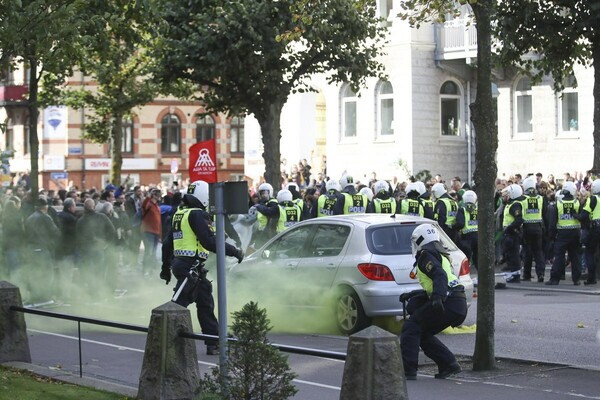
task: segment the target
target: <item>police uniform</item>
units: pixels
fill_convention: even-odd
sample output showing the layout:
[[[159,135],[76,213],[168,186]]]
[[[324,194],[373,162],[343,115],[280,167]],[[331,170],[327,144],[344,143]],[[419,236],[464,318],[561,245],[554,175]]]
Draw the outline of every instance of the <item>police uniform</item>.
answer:
[[[214,312],[214,300],[212,294],[212,283],[206,277],[206,271],[203,267],[208,257],[210,252],[216,252],[216,238],[210,215],[204,209],[200,208],[200,202],[189,204],[189,195],[185,195],[183,204],[173,215],[171,231],[163,244],[163,270],[160,278],[170,281],[163,275],[167,272],[169,264],[174,277],[178,280],[173,292],[180,295],[173,299],[179,305],[186,307],[193,302],[196,302],[197,316],[203,334],[218,336],[218,322]],[[239,262],[244,254],[231,244],[225,243],[225,255],[237,257]],[[218,346],[218,340],[205,340],[209,352]],[[188,277],[185,287],[180,287]]]
[[[279,204],[275,198],[271,198],[254,206],[256,208],[258,225],[257,230],[255,233],[254,242],[254,247],[259,248],[270,239],[277,234],[277,229],[280,213]]]
[[[277,234],[287,229],[297,223],[302,219],[302,213],[301,209],[297,203],[288,201],[285,201],[279,204],[280,211],[280,215],[278,220],[277,229]]]
[[[532,262],[535,261],[535,270],[539,282],[544,282],[545,266],[545,260],[543,248],[544,219],[546,211],[546,200],[539,195],[525,195],[522,201],[523,223],[524,264],[523,267],[523,280],[531,280]]]
[[[412,197],[412,191],[408,197],[400,200],[399,205],[399,214],[406,215],[424,217],[425,215],[425,208],[423,204],[418,197]]]
[[[561,277],[565,271],[565,253],[567,252],[571,262],[572,276],[572,280],[575,285],[580,285],[581,269],[581,263],[579,253],[581,249],[581,226],[580,222],[577,218],[580,211],[580,205],[578,200],[574,199],[571,194],[565,194],[564,197],[556,202],[556,211],[550,224],[550,232],[553,237],[555,234],[554,249],[554,260],[551,271],[550,280],[545,284],[550,285],[558,285]]]
[[[430,219],[434,219],[434,204],[432,200],[431,199],[431,194],[430,192],[426,192],[419,196],[424,208],[424,217]]]
[[[381,195],[378,193],[374,199],[368,204],[366,212],[369,213],[392,214],[396,213],[398,209],[398,205],[396,199],[388,195],[390,194]]]
[[[435,203],[434,210],[434,218],[443,230],[450,238],[453,242],[458,243],[457,231],[454,228],[456,220],[456,214],[458,210],[458,206],[455,200],[450,197],[446,192],[443,195],[439,197]]]
[[[595,256],[600,246],[600,207],[599,203],[600,199],[600,195],[592,195],[587,199],[583,208],[582,215],[583,215],[582,222],[585,221],[588,229],[587,235],[583,243],[586,247],[584,253],[586,264],[588,271],[588,277],[584,283],[587,285],[597,284],[596,274],[597,266],[597,259]]]
[[[475,204],[473,208],[462,205],[457,212],[455,228],[460,232],[459,244],[457,243],[468,259],[472,261],[473,265],[478,266],[478,210]]]
[[[366,195],[357,193],[353,186],[348,186],[345,191],[339,194],[336,202],[333,209],[333,215],[350,214],[365,213],[368,205],[368,199]]]
[[[522,212],[522,196],[515,199],[511,199],[504,208],[502,216],[503,238],[502,244],[504,253],[506,258],[507,266],[511,274],[507,277],[506,281],[510,283],[520,283],[520,271],[521,267],[520,252],[521,233],[523,221]]]
[[[335,190],[330,192],[320,195],[318,199],[317,204],[316,217],[322,217],[332,215],[334,215],[333,212],[334,207],[338,199],[338,195]]]
[[[415,308],[410,314],[410,318],[404,321],[401,336],[401,348],[405,374],[407,379],[415,379],[418,368],[419,347],[437,364],[440,373],[436,374],[436,378],[443,378],[452,373],[459,372],[460,368],[453,353],[434,335],[451,326],[456,327],[463,323],[467,314],[467,303],[464,288],[454,274],[449,260],[440,250],[439,242],[425,244],[422,249],[416,256],[416,276],[424,291],[427,296],[418,296],[410,299],[406,309]],[[411,302],[417,303],[411,307]]]

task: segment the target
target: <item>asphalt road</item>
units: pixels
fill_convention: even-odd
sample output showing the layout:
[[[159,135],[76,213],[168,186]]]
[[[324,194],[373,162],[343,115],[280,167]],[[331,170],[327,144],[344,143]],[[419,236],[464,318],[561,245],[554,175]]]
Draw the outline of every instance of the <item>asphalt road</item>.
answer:
[[[498,371],[491,375],[470,373],[469,356],[474,352],[475,334],[440,335],[441,339],[461,358],[465,371],[456,379],[443,381],[431,379],[436,369],[424,358],[419,380],[407,384],[410,399],[429,399],[437,397],[466,399],[485,389],[485,399],[562,399],[571,397],[600,400],[600,295],[591,288],[571,293],[573,286],[567,284],[551,288],[532,283],[496,291],[496,322],[495,345],[496,356],[501,358]],[[133,389],[137,388],[145,343],[145,335],[81,324],[83,375],[119,384]],[[26,319],[30,335],[30,344],[33,363],[60,371],[79,374],[79,364],[76,322],[54,321],[44,317],[28,315]],[[54,308],[53,311],[82,315],[143,325],[148,323],[151,308],[161,304],[161,300],[168,297],[168,289],[156,286],[151,292],[152,298],[132,290],[118,299],[86,301]],[[339,398],[344,363],[340,361],[290,354],[289,361],[292,370],[299,375],[295,382],[300,391],[295,398],[305,400],[326,400]],[[275,332],[271,337],[271,342],[341,352],[346,352],[347,338],[326,332],[316,334]],[[204,355],[204,346],[198,343],[199,361],[202,375],[218,362],[218,357]],[[537,365],[533,363],[516,364],[508,359],[537,360],[561,365]],[[470,325],[476,322],[476,299],[474,301],[465,324]],[[586,371],[566,367],[567,365],[584,367]]]

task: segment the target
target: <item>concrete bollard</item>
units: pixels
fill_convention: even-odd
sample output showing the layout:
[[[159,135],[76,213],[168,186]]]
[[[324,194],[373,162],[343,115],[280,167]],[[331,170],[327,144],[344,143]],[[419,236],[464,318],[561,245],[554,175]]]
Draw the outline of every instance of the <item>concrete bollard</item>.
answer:
[[[19,288],[5,281],[0,281],[0,363],[11,361],[20,361],[30,363],[31,359],[24,314],[20,312],[9,311],[11,306],[23,306]]]
[[[351,336],[349,340],[341,390],[340,400],[406,400],[408,397],[401,353],[399,337],[376,326],[372,326]]]
[[[180,331],[192,332],[193,328],[189,310],[173,302],[168,302],[152,310],[152,314],[147,339],[138,390],[138,399],[145,400],[160,400],[191,399],[195,398],[200,376],[195,340],[178,337]]]

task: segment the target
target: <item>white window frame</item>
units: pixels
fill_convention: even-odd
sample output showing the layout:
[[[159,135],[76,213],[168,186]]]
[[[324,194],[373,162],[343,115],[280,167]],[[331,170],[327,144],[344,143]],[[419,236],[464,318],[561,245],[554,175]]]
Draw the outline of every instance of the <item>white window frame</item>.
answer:
[[[579,93],[578,89],[573,86],[577,86],[577,82],[576,77],[572,75],[565,80],[564,89],[560,94],[557,94],[557,113],[558,119],[557,123],[558,127],[557,131],[560,136],[570,136],[570,137],[579,135],[579,126],[580,122],[579,113]],[[566,94],[575,94],[577,102],[576,107],[576,118],[574,126],[570,123],[569,129],[564,130],[563,119],[563,108],[565,99],[564,96]]]
[[[393,138],[394,134],[394,100],[393,85],[388,81],[379,81],[377,85],[376,98],[376,139],[385,141]],[[391,110],[390,133],[383,133],[383,109],[384,111],[383,102],[388,101],[391,100]],[[391,92],[389,93],[382,93],[383,89],[389,85]]]
[[[439,130],[440,136],[444,138],[459,138],[464,137],[463,130],[463,90],[461,85],[456,81],[452,79],[447,79],[442,83],[438,92],[439,96]],[[443,134],[442,123],[442,103],[446,100],[455,100],[457,104],[457,109],[456,111],[458,120],[454,129],[458,134],[448,135]],[[458,94],[445,94],[441,93],[444,85],[449,82],[453,84],[457,87]]]
[[[515,82],[513,93],[513,139],[529,139],[533,138],[533,129],[534,125],[533,120],[533,86],[531,83],[531,79],[525,76],[520,76]],[[518,101],[520,97],[525,97],[528,96],[531,98],[531,121],[530,119],[531,131],[519,131],[519,112]],[[528,79],[530,83],[530,89],[524,90],[518,90],[518,86],[523,79]]]
[[[358,104],[358,99],[355,92],[351,88],[349,84],[345,84],[340,91],[341,101],[341,141],[351,141],[355,140],[357,136]],[[346,117],[347,107],[354,103],[354,117],[353,126],[354,124],[353,134],[348,135],[347,130]]]

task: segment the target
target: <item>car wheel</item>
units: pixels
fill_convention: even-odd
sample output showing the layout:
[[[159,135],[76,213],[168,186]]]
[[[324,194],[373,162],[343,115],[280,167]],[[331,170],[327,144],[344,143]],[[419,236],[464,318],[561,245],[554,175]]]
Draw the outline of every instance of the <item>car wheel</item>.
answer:
[[[369,318],[365,315],[363,307],[356,293],[351,290],[344,290],[337,298],[335,306],[335,315],[338,327],[343,334],[350,335],[367,327],[370,323]]]

